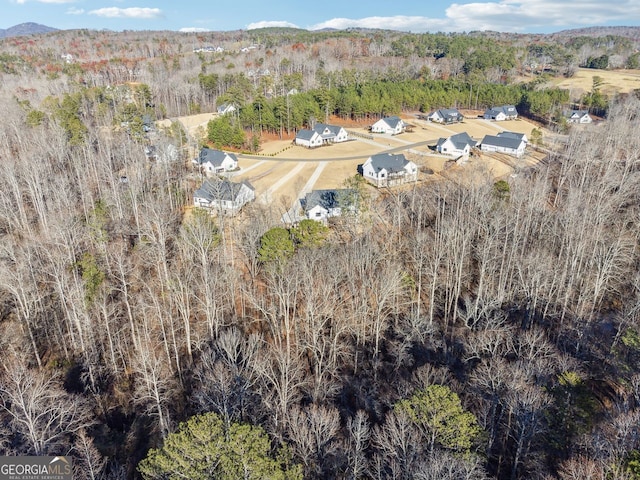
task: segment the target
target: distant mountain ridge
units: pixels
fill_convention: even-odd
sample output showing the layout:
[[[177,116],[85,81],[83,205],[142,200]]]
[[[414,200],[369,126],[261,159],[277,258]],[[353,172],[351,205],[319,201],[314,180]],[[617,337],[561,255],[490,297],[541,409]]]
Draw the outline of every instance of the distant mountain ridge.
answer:
[[[10,37],[31,35],[47,33],[59,30],[58,29],[40,24],[35,23],[31,22],[27,22],[4,29],[0,29],[0,38],[5,38]]]
[[[548,35],[552,36],[569,37],[582,36],[601,37],[607,35],[625,37],[633,39],[637,39],[640,38],[640,26],[594,26],[592,27],[577,28],[566,30],[562,30]]]

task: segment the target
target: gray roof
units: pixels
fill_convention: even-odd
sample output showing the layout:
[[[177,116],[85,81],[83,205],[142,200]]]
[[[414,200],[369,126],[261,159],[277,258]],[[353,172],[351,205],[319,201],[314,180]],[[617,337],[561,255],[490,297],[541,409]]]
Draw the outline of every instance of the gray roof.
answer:
[[[388,125],[392,128],[395,129],[399,122],[403,122],[402,121],[398,116],[389,116],[391,117],[386,117],[382,119]]]
[[[457,149],[463,150],[466,145],[473,147],[478,143],[472,139],[466,132],[462,132],[451,136],[447,138],[440,138],[437,143],[437,146],[441,146],[447,139],[451,140]]]
[[[517,150],[523,141],[522,139],[518,139],[510,137],[486,135],[481,142],[482,145],[490,145]]]
[[[304,129],[297,131],[296,138],[298,139],[307,140],[311,140],[316,133],[318,133],[313,130]]]
[[[224,159],[228,156],[237,162],[237,157],[234,155],[236,154],[228,153],[215,149],[203,148],[200,152],[198,159],[198,164],[210,163],[215,166],[221,166]]]
[[[320,123],[316,123],[313,130],[324,138],[332,138],[338,135],[341,128],[340,126],[337,126]],[[329,133],[327,135],[323,132],[328,129]]]
[[[494,116],[500,113],[504,113],[507,116],[512,116],[517,115],[517,110],[515,106],[511,105],[503,105],[505,106],[493,107],[489,109],[484,114],[489,113],[493,116]]]
[[[385,169],[389,172],[398,172],[402,171],[409,162],[403,154],[388,154],[382,153],[382,154],[371,155],[371,164],[375,171],[378,172],[383,169]]]
[[[309,211],[316,206],[320,206],[327,210],[344,206],[344,201],[356,192],[355,190],[349,189],[329,189],[325,190],[314,190],[306,194],[305,198],[303,201],[303,206],[305,211]]]
[[[565,116],[569,118],[574,117],[574,116],[579,118],[585,116],[583,115],[588,115],[588,110],[572,110],[570,111],[565,113]]]
[[[437,113],[444,119],[448,119],[457,120],[463,118],[463,115],[456,109],[440,109],[433,113]]]
[[[512,138],[517,140],[520,141],[524,140],[525,134],[514,132],[504,131],[500,133],[499,132],[497,136],[503,138]]]
[[[211,179],[207,179],[199,189],[194,192],[194,197],[202,198],[206,199],[210,202],[223,200],[226,201],[235,201],[237,198],[239,193],[244,185],[253,191],[255,189],[250,183],[246,181],[240,183],[230,182],[229,180]]]

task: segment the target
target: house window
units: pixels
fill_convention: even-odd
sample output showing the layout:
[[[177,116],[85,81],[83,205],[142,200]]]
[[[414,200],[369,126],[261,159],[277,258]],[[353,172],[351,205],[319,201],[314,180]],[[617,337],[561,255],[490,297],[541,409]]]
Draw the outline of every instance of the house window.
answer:
[[[316,212],[315,217],[319,218],[320,216],[321,218],[321,212]]]

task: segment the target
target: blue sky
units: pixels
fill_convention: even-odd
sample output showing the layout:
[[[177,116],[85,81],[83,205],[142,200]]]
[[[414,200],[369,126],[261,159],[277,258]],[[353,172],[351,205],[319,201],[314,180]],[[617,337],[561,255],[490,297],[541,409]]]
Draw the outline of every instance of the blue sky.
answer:
[[[0,16],[0,29],[26,22],[34,22],[61,29],[154,30],[219,31],[256,28],[263,26],[288,26],[308,29],[361,27],[380,28],[418,32],[490,30],[527,33],[548,33],[570,28],[600,25],[640,25],[640,0],[483,0],[450,2],[439,0],[370,0],[366,1],[340,0],[325,0],[321,2],[286,2],[263,0],[221,0],[217,2],[162,0],[2,0]]]

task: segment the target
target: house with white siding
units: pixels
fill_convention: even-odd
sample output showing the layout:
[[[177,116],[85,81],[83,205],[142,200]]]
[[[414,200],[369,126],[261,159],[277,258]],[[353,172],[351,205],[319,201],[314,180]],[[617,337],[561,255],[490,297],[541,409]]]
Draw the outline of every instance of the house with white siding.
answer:
[[[198,190],[196,190],[193,197],[195,206],[206,209],[213,214],[236,215],[245,204],[255,199],[255,188],[247,181],[238,183],[223,179],[213,178],[206,180]]]
[[[456,157],[469,154],[472,148],[475,147],[477,142],[472,139],[465,131],[446,138],[440,138],[436,145],[436,151],[439,153]]]
[[[297,132],[294,141],[295,144],[309,148],[313,148],[318,147],[323,145],[323,138],[317,131],[313,130],[306,129],[302,129]]]
[[[380,119],[371,126],[371,133],[381,133],[395,135],[399,134],[405,131],[407,125],[397,116],[391,116]]]
[[[485,120],[486,119],[498,121],[511,120],[518,118],[518,113],[516,107],[512,105],[505,105],[503,106],[493,107],[485,111],[483,116]]]
[[[503,153],[518,157],[520,157],[524,154],[526,146],[524,139],[519,139],[508,136],[498,136],[486,135],[480,143],[480,147],[482,152],[490,152]]]
[[[200,152],[198,157],[194,161],[207,176],[235,170],[238,168],[238,160],[235,154],[222,151],[215,149],[203,148]]]
[[[388,187],[416,181],[418,170],[416,164],[406,159],[403,154],[395,154],[384,153],[371,156],[362,166],[362,174],[365,179],[377,187]]]

